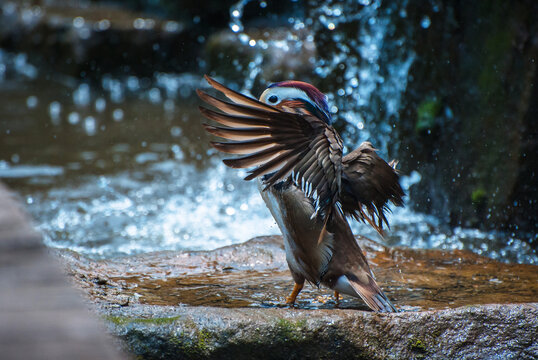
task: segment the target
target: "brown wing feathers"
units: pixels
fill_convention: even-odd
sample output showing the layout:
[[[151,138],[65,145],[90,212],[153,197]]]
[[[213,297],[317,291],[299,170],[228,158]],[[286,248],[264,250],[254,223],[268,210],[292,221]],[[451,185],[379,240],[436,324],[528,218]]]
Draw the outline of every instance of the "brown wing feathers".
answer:
[[[388,164],[378,156],[372,144],[368,142],[364,142],[355,150],[347,155],[343,158],[342,197],[342,205],[344,213],[352,216],[357,220],[367,222],[375,228],[378,232],[382,234],[383,223],[388,224],[385,214],[389,200],[397,206],[402,206],[404,193],[399,183],[399,175],[393,167],[395,163]]]
[[[392,201],[395,205],[402,205],[403,192],[399,184],[399,176],[392,166],[379,157],[370,143],[363,143],[359,148],[342,158],[342,142],[335,130],[317,117],[307,112],[303,109],[293,112],[292,102],[282,103],[283,110],[245,96],[228,88],[206,76],[206,80],[217,90],[234,102],[222,101],[197,89],[198,96],[208,104],[217,108],[221,113],[200,106],[200,110],[205,117],[215,121],[225,127],[204,124],[205,129],[211,134],[232,141],[210,143],[219,151],[244,156],[224,160],[226,165],[236,168],[252,168],[245,180],[272,173],[265,181],[266,188],[291,175],[294,181],[309,198],[313,199],[317,214],[321,210],[321,215],[327,215],[334,206],[342,210],[344,214],[369,223],[381,233],[383,224],[388,222],[385,216],[388,201]]]
[[[280,111],[273,107],[265,104],[255,99],[250,98],[246,96],[228,88],[207,76],[206,74],[204,77],[207,82],[214,88],[222,93],[229,99],[238,104],[254,108],[263,110],[267,112],[271,112],[276,113]],[[204,98],[203,100],[207,102]]]
[[[316,125],[321,128],[317,136],[310,140],[310,149],[306,156],[300,161],[294,169],[293,176],[295,181],[302,189],[306,196],[314,199],[314,204],[317,212],[318,210],[336,205],[339,199],[340,192],[341,166],[341,160],[342,148],[340,139],[334,130],[321,123]]]
[[[215,121],[225,127],[204,124],[205,131],[233,142],[211,142],[217,150],[228,153],[245,155],[237,158],[224,160],[226,165],[236,168],[244,168],[255,167],[245,179],[249,180],[265,174],[272,173],[265,183],[267,187],[273,185],[293,172],[296,183],[304,189],[306,194],[314,199],[317,211],[335,204],[340,190],[341,164],[341,142],[335,131],[318,118],[283,110],[270,106],[231,90],[206,76],[207,81],[216,89],[220,91],[234,103],[223,101],[198,90],[199,98],[223,112],[217,112],[200,106],[200,110],[205,117]]]

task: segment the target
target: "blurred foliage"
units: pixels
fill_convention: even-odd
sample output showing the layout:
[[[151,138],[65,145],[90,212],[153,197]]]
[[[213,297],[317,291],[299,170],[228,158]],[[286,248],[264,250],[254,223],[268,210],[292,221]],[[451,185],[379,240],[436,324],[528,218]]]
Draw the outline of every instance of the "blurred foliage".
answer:
[[[422,132],[433,129],[435,125],[435,118],[439,115],[441,108],[441,102],[437,99],[432,99],[430,100],[426,100],[420,103],[417,108],[417,118],[415,128],[416,132]]]

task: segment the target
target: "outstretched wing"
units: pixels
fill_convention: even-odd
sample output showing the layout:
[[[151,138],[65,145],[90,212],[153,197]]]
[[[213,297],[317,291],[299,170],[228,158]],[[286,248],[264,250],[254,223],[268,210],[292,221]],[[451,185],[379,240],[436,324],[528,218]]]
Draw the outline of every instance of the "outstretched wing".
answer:
[[[341,184],[342,164],[342,141],[334,129],[316,116],[307,113],[293,112],[293,108],[281,103],[282,108],[273,107],[234,91],[206,76],[206,79],[212,87],[221,92],[233,102],[220,100],[198,89],[197,94],[204,102],[217,108],[220,112],[200,106],[200,111],[205,117],[225,126],[215,126],[204,124],[205,130],[212,134],[231,141],[227,142],[211,142],[212,146],[221,152],[242,155],[236,158],[223,160],[225,164],[234,168],[252,168],[245,180],[249,180],[265,174],[264,181],[267,188],[291,175],[295,183],[302,188],[303,192],[314,201],[316,212],[324,213],[338,202]]]
[[[396,163],[393,161],[389,164],[379,157],[371,143],[363,142],[357,149],[343,157],[342,191],[341,200],[344,213],[360,221],[366,222],[373,226],[382,235],[383,222],[388,225],[385,213],[389,201],[398,206],[402,206],[404,193],[399,183],[399,175],[395,169]]]

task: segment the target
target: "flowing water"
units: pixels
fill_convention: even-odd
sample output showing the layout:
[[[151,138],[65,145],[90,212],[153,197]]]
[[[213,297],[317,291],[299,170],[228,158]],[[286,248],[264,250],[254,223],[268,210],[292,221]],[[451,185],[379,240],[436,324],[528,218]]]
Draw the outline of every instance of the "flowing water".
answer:
[[[206,250],[245,241],[257,235],[278,234],[278,230],[252,182],[243,182],[245,172],[226,168],[221,162],[222,157],[208,146],[209,138],[203,131],[194,89],[207,86],[198,73],[173,74],[156,73],[150,78],[105,76],[98,80],[87,81],[50,73],[35,66],[25,54],[14,54],[0,50],[0,179],[17,192],[42,232],[47,246],[71,249],[94,258],[106,258],[161,250],[200,249]],[[359,141],[370,139],[385,153],[409,68],[414,54],[396,57],[380,70],[380,61],[386,61],[380,53],[388,25],[373,3],[363,15],[364,23],[355,50],[362,54],[366,61],[349,66],[342,88],[328,97],[335,102],[330,110],[350,124],[345,130],[352,140],[347,146],[353,147]],[[379,239],[387,245],[420,248],[463,249],[505,261],[538,264],[538,255],[525,242],[508,234],[467,229],[442,227],[437,219],[399,207],[389,218],[392,228],[386,239]],[[319,24],[336,30],[343,10],[323,8]],[[344,59],[336,53],[333,61],[324,61],[316,66],[319,77],[327,77]],[[262,57],[255,57],[243,89],[249,91],[263,61]],[[240,21],[242,2],[232,9],[231,30],[241,33],[243,26]],[[339,109],[338,97],[348,94],[359,106],[360,111]],[[414,172],[402,178],[403,187],[420,186],[420,173]],[[370,228],[362,224],[354,224],[355,232],[378,239]],[[289,19],[294,28],[303,28],[309,19]],[[375,121],[375,108],[384,107],[382,121]],[[261,51],[272,45],[259,41],[252,44]],[[290,38],[285,46],[299,46],[297,38]],[[251,43],[247,35],[240,38]]]

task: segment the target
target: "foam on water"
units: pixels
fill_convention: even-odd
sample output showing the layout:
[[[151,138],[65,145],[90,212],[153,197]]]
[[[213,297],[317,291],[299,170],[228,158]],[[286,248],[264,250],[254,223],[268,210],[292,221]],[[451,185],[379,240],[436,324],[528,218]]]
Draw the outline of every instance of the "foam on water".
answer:
[[[89,177],[78,182],[43,193],[35,193],[26,197],[33,214],[40,222],[39,229],[44,233],[46,244],[51,247],[68,248],[95,258],[121,256],[153,251],[186,249],[197,250],[208,250],[245,241],[260,235],[279,234],[279,230],[258,193],[255,184],[241,180],[245,173],[227,168],[219,161],[213,162],[214,166],[202,171],[192,166],[172,160],[155,162],[150,160],[134,172],[122,172],[111,176]],[[414,212],[406,208],[395,208],[388,218],[392,229],[383,240],[369,225],[352,222],[354,233],[364,235],[391,246],[406,246],[414,248],[467,249],[479,254],[504,261],[538,264],[536,253],[523,241],[501,232],[486,232],[475,229],[443,228],[437,218]]]
[[[190,165],[179,163],[173,160],[154,162],[155,157],[150,157],[137,172],[123,172],[110,176],[90,177],[62,188],[50,190],[47,194],[36,194],[31,196],[32,207],[39,210],[36,214],[40,219],[39,229],[45,234],[45,241],[48,246],[71,249],[95,257],[109,257],[153,251],[187,249],[206,250],[241,242],[262,234],[276,234],[278,230],[256,189],[251,183],[245,184],[237,172],[227,168],[220,162],[216,162],[214,167],[201,171]]]

